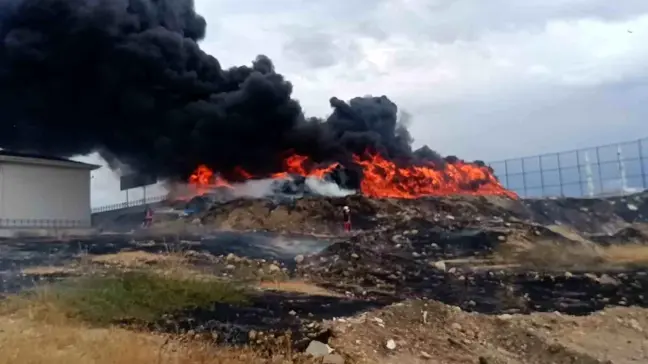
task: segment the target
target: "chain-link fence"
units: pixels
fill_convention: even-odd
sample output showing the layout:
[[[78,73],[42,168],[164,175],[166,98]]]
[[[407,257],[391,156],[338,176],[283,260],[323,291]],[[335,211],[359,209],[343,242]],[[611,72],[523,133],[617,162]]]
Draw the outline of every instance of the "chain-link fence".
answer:
[[[647,188],[648,156],[648,138],[633,141],[576,150],[519,158],[510,159],[489,163],[502,183],[509,189],[513,190],[523,197],[539,197],[562,196],[580,197],[625,194],[643,190]]]

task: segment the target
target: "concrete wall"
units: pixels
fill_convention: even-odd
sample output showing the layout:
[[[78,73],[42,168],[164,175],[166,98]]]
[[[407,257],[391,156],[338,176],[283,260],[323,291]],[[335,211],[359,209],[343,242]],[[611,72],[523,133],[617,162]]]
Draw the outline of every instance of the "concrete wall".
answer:
[[[90,201],[90,170],[86,169],[32,164],[12,163],[0,163],[0,219],[4,219],[4,224],[18,220],[18,224],[26,226],[32,225],[41,227],[48,224],[68,225],[73,223],[75,227],[89,227],[91,214]]]

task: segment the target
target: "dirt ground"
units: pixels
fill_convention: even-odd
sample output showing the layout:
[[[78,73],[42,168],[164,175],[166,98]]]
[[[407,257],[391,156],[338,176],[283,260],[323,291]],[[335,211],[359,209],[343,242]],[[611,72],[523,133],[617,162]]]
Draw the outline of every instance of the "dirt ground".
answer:
[[[648,362],[648,336],[644,330],[648,324],[648,310],[636,308],[614,308],[605,310],[590,316],[578,317],[549,313],[526,315],[505,315],[491,316],[463,312],[455,307],[427,301],[411,301],[356,317],[331,322],[336,334],[331,346],[350,355],[358,363],[447,363],[451,364],[488,363],[526,364],[555,363],[616,363],[620,364]],[[396,347],[390,350],[386,347],[389,340],[394,340]]]
[[[124,243],[112,236],[96,242],[53,244],[51,250],[35,254],[37,243],[0,246],[1,266],[22,268],[4,276],[21,282],[6,287],[14,289],[27,280],[46,277],[58,279],[117,270],[152,272],[162,277],[171,274],[198,280],[224,280],[242,285],[266,299],[228,315],[182,317],[193,328],[169,334],[128,330],[123,327],[94,327],[66,317],[45,302],[0,313],[0,364],[19,363],[115,364],[120,363],[235,364],[239,363],[402,364],[613,364],[648,363],[648,307],[648,290],[648,230],[641,211],[648,211],[648,202],[622,199],[617,201],[561,200],[516,201],[470,197],[415,200],[376,200],[352,196],[338,199],[300,199],[292,205],[277,205],[261,200],[238,200],[211,209],[199,221],[165,227],[164,237],[156,241],[155,230],[133,234]],[[273,331],[275,323],[292,323],[308,341],[329,345],[322,358],[313,358],[295,344],[269,351],[258,346],[259,326]],[[352,206],[355,234],[341,235],[338,212],[342,205]],[[226,336],[233,330],[243,332],[243,344],[204,339],[210,335]],[[207,328],[218,320],[220,334]],[[244,235],[227,234],[222,230],[247,231]],[[181,244],[166,240],[174,233]],[[279,235],[265,236],[260,231],[273,231]]]
[[[611,308],[586,317],[574,317],[553,313],[491,316],[462,312],[458,308],[431,301],[410,301],[355,316],[326,321],[334,333],[329,345],[349,363],[403,364],[428,363],[461,364],[485,363],[518,364],[592,364],[597,363],[634,364],[648,362],[648,310],[635,308]],[[215,347],[199,341],[131,331],[119,328],[94,328],[71,322],[65,318],[50,314],[45,320],[36,311],[23,311],[18,314],[0,317],[0,363],[57,363],[74,364],[170,363],[185,364],[292,363],[319,362],[299,356],[292,359],[284,356],[273,359],[259,357],[255,351],[247,348],[232,349],[224,347]],[[391,339],[394,347],[387,347]]]
[[[154,363],[195,364],[199,363],[228,364],[260,363],[268,362],[258,357],[252,350],[219,348],[197,342],[186,342],[148,333],[140,333],[118,328],[92,328],[61,320],[44,324],[39,320],[33,320],[27,314],[19,316],[0,317],[0,364],[46,364],[107,364]]]
[[[571,316],[557,313],[509,314],[489,315],[463,311],[458,307],[429,300],[407,300],[381,309],[370,310],[350,316],[324,320],[322,324],[331,330],[330,348],[347,364],[358,363],[536,364],[643,363],[648,360],[648,309],[636,307],[609,308],[586,316]],[[148,362],[189,364],[200,363],[318,363],[324,361],[297,355],[272,358],[260,355],[255,349],[242,347],[236,349],[213,345],[191,338],[131,331],[121,328],[92,328],[48,311],[44,320],[41,309],[29,308],[10,315],[0,315],[0,347],[7,348],[0,351],[0,363],[88,363],[107,364]],[[158,254],[142,251],[126,251],[100,255],[86,255],[72,266],[35,266],[22,270],[26,275],[81,274],[89,270],[114,269],[144,269],[159,273],[181,271],[190,276],[202,279],[210,275],[192,266],[192,259],[199,257],[210,261],[212,274],[228,266],[226,279],[242,279],[260,290],[342,298],[344,294],[321,287],[302,279],[291,279],[281,271],[281,276],[271,276],[267,268],[272,262],[260,263],[234,255],[218,258],[187,251]],[[648,261],[648,248],[641,244],[594,246],[585,240],[569,246],[553,243],[513,244],[518,251],[506,257],[508,265],[518,268],[530,257],[535,258],[534,266],[560,263],[560,259],[582,259],[581,266],[593,269],[592,263],[613,265],[644,264]],[[458,259],[447,263],[476,269],[506,269],[507,265],[493,266],[493,261],[473,259]],[[263,269],[267,272],[251,281],[249,275]]]

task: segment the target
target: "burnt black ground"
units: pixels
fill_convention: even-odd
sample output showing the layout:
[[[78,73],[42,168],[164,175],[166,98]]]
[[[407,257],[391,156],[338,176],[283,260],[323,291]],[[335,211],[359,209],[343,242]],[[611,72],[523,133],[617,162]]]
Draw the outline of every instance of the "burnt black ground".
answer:
[[[250,342],[250,331],[271,339],[282,336],[289,330],[292,332],[292,339],[296,349],[302,351],[311,339],[317,339],[326,342],[330,334],[327,329],[322,327],[319,322],[337,317],[348,317],[367,310],[384,307],[385,303],[373,301],[282,292],[264,292],[253,296],[249,305],[239,306],[216,304],[212,307],[193,309],[169,314],[165,319],[149,325],[153,329],[166,332],[192,332],[199,335],[204,334],[213,337],[212,333],[217,333],[216,341],[228,344],[246,344]]]
[[[602,309],[608,305],[632,305],[648,307],[648,267],[610,270],[592,268],[570,272],[564,269],[514,268],[483,267],[476,269],[463,265],[446,264],[445,270],[435,267],[432,263],[454,258],[477,258],[490,254],[501,241],[504,231],[464,231],[442,232],[433,229],[428,232],[416,230],[406,231],[404,235],[388,235],[380,239],[374,235],[359,236],[347,242],[336,243],[321,253],[305,259],[298,267],[297,273],[312,279],[330,289],[364,299],[388,302],[414,298],[427,298],[462,307],[466,310],[490,314],[509,313],[528,313],[536,311],[556,311],[579,315],[587,314]]]
[[[195,235],[175,236],[154,236],[150,234],[138,234],[136,241],[132,235],[106,235],[69,241],[23,240],[8,240],[0,243],[0,279],[0,294],[14,293],[28,289],[38,284],[54,282],[71,277],[65,274],[29,275],[20,274],[22,269],[35,267],[68,266],[76,262],[85,254],[101,255],[127,251],[139,251],[162,254],[171,251],[192,251],[217,256],[233,253],[251,259],[265,259],[277,262],[283,266],[294,266],[294,257],[299,254],[315,253],[327,246],[329,242],[311,237],[297,236],[278,236],[274,234],[223,232],[213,232],[200,236]],[[213,307],[202,307],[179,312],[170,312],[165,319],[152,323],[144,323],[151,328],[161,331],[174,333],[191,331],[198,335],[203,335],[225,344],[248,344],[250,339],[250,332],[258,332],[259,344],[265,344],[291,331],[294,348],[303,350],[311,339],[320,339],[326,341],[327,330],[320,327],[317,321],[350,315],[385,305],[380,302],[341,297],[320,296],[282,292],[260,291],[251,295],[251,303],[241,306],[214,303]],[[200,259],[203,255],[190,255],[193,264],[209,272],[213,261]],[[122,322],[127,325],[141,325],[142,323]]]
[[[120,251],[138,250],[153,253],[187,250],[218,256],[231,253],[253,259],[275,260],[291,270],[292,277],[309,279],[340,294],[345,298],[263,292],[254,296],[251,305],[240,307],[221,305],[172,313],[164,320],[151,325],[158,330],[174,332],[191,330],[197,334],[216,335],[218,341],[239,345],[249,341],[251,332],[269,332],[269,338],[291,329],[296,347],[327,332],[316,324],[318,320],[350,315],[403,300],[420,298],[437,300],[466,310],[489,314],[553,311],[583,315],[614,305],[648,307],[648,269],[576,271],[486,267],[478,269],[451,263],[442,268],[431,263],[450,260],[484,258],[492,255],[502,243],[514,237],[529,242],[545,240],[574,244],[568,236],[556,232],[546,225],[563,225],[578,232],[585,238],[602,245],[625,243],[647,243],[642,229],[632,224],[645,222],[648,205],[645,201],[646,194],[614,199],[513,200],[481,197],[457,197],[414,200],[374,200],[359,196],[340,198],[304,198],[286,206],[262,201],[240,200],[218,206],[202,216],[203,226],[194,233],[161,235],[149,233],[102,235],[69,241],[11,240],[0,243],[0,291],[14,292],[34,283],[31,277],[20,276],[19,270],[26,267],[63,265],[77,261],[82,254],[108,254]],[[340,227],[337,212],[342,205],[352,206],[355,234],[324,238],[310,233],[330,234]],[[223,222],[233,229],[260,230],[268,233],[216,231]],[[194,264],[208,268],[212,261],[196,259]]]
[[[160,235],[144,234],[132,235],[128,234],[100,235],[66,241],[39,239],[16,239],[0,242],[0,293],[11,293],[32,286],[42,280],[61,278],[55,275],[48,275],[47,279],[37,276],[24,276],[20,271],[24,268],[65,266],[76,262],[84,255],[101,255],[129,251],[139,251],[162,254],[172,252],[192,251],[204,253],[215,256],[226,255],[231,253],[253,259],[264,259],[278,262],[289,267],[294,265],[294,256],[302,254],[311,254],[323,250],[330,242],[319,238],[299,236],[279,236],[275,234],[258,233],[212,232],[199,235]],[[193,263],[208,269],[210,262],[194,258]]]

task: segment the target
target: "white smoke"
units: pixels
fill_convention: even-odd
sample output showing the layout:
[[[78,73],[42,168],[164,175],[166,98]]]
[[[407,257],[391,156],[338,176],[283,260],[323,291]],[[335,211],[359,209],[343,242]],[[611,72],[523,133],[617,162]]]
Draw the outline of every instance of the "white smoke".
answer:
[[[229,200],[237,198],[270,198],[279,196],[292,197],[301,197],[305,195],[316,195],[326,197],[344,197],[355,193],[357,191],[342,188],[335,182],[312,177],[307,177],[303,182],[304,186],[297,186],[295,179],[291,176],[281,179],[256,179],[243,182],[230,184],[230,188],[213,192],[221,196],[221,200]],[[197,195],[194,187],[188,184],[180,183],[166,184],[166,187],[169,192],[169,197],[172,199],[183,196],[187,199]],[[287,184],[294,189],[293,193],[282,191],[282,184]]]
[[[281,183],[295,183],[295,179],[291,177],[287,177],[282,179],[267,179],[251,180],[241,183],[232,185],[233,189],[233,193],[235,197],[261,198],[268,197],[272,197],[283,193],[277,190]],[[326,197],[344,197],[355,193],[356,191],[344,189],[339,186],[334,182],[313,177],[307,177],[304,182],[308,190],[310,190],[310,194],[318,195]],[[301,193],[296,193],[297,198]]]
[[[340,186],[333,182],[311,177],[307,177],[305,183],[315,194],[331,197],[342,197],[350,195],[355,193],[355,191],[341,188]]]
[[[273,195],[273,186],[276,180],[270,179],[259,179],[257,180],[250,180],[240,183],[232,184],[232,191],[234,196],[239,198],[243,197],[252,198],[259,198],[268,197]]]

